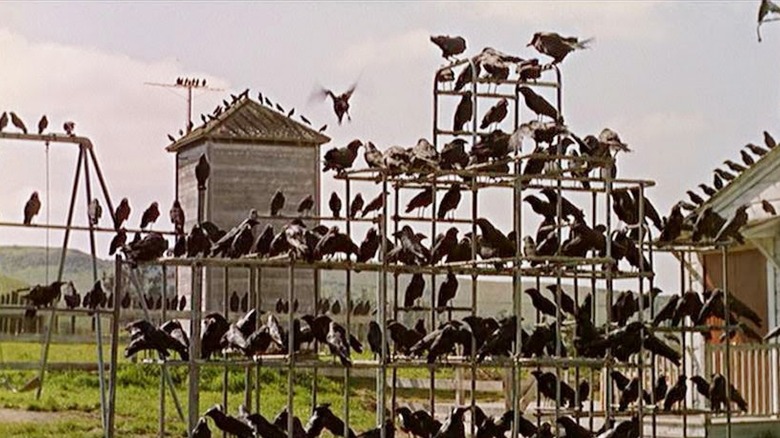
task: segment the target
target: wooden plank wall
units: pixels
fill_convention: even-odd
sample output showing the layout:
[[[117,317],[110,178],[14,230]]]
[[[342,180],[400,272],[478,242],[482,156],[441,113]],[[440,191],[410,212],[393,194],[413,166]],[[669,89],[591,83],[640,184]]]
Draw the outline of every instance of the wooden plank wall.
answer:
[[[299,201],[309,194],[315,197],[315,205],[319,205],[319,193],[317,181],[317,169],[319,158],[316,148],[311,146],[280,146],[230,143],[232,144],[209,144],[209,156],[211,164],[211,176],[208,191],[208,203],[207,217],[221,228],[228,229],[246,218],[250,209],[255,208],[260,215],[268,215],[270,211],[270,202],[277,189],[282,190],[287,200],[282,213],[286,215],[294,215]],[[288,293],[288,273],[286,269],[263,269],[261,289],[263,306],[272,305],[279,297],[286,298]],[[206,301],[206,310],[218,310],[223,308],[223,269],[209,269],[207,273],[209,289]],[[311,308],[314,286],[314,277],[312,271],[296,271],[295,291],[303,310]],[[248,271],[244,269],[231,269],[229,291],[237,290],[239,295],[248,290]],[[280,229],[287,221],[275,220],[271,222],[276,230]],[[262,221],[256,232],[260,233],[268,221]],[[317,225],[308,222],[308,226]]]
[[[761,327],[754,327],[759,334],[766,335],[767,329],[768,302],[767,297],[767,276],[766,259],[756,248],[728,253],[728,290],[753,309],[764,322]],[[720,253],[708,254],[704,256],[704,263],[706,274],[707,284],[713,287],[722,287],[723,262]]]

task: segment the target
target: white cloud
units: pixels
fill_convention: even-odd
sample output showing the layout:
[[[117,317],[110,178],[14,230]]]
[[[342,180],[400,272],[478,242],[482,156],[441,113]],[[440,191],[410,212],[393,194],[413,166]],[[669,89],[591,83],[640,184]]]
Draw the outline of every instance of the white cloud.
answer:
[[[665,26],[658,13],[658,4],[651,2],[632,2],[628,1],[614,2],[574,1],[565,2],[559,1],[525,1],[521,2],[485,2],[458,4],[457,8],[466,14],[489,20],[500,20],[508,22],[533,25],[535,29],[541,29],[545,26],[553,26],[562,33],[577,32],[584,37],[633,39],[644,38],[662,38],[665,33]],[[450,8],[451,4],[443,6]]]
[[[371,37],[351,46],[346,49],[339,65],[344,71],[351,72],[361,70],[368,66],[375,68],[401,63],[407,63],[411,60],[420,59],[431,55],[431,48],[427,43],[430,33],[423,29],[416,29],[384,38]]]

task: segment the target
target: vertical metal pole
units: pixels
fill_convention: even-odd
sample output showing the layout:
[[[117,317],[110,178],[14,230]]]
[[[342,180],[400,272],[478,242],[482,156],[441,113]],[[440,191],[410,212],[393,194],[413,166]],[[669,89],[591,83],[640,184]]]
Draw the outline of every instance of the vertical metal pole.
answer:
[[[393,292],[394,296],[393,305],[393,317],[396,322],[399,318],[399,280],[399,273],[395,270],[393,273]],[[399,231],[399,207],[400,201],[399,188],[397,183],[393,184],[394,192],[394,213],[393,217],[394,235]],[[398,370],[397,367],[392,367],[391,400],[391,406],[394,416],[397,405],[397,388],[398,378],[397,374]],[[396,236],[394,239],[396,246],[398,243],[398,239]],[[386,245],[386,240],[381,244]],[[386,235],[382,238],[387,239]]]
[[[115,211],[103,176],[102,171],[98,162],[93,148],[90,144],[86,149],[86,153],[88,153],[91,158],[92,162],[94,166],[95,172],[99,182],[101,190],[103,194],[109,214],[113,223],[115,216]]]
[[[252,377],[252,365],[245,365],[245,404],[248,411],[252,413],[252,390],[253,386]],[[248,311],[256,307],[256,276],[255,269],[248,265],[249,283],[249,287],[247,292],[248,296]],[[257,329],[257,324],[252,328],[253,332]],[[293,307],[291,302],[290,306],[291,312]],[[259,312],[256,314],[259,319]]]
[[[197,361],[201,360],[201,317],[203,305],[204,268],[201,264],[196,264],[191,267],[192,276],[191,297],[191,310],[190,331],[191,335],[190,354],[188,369],[189,373],[188,390],[188,395],[189,401],[188,405],[189,417],[188,431],[190,434],[197,422],[199,417],[199,380],[200,370]],[[205,215],[205,203],[206,191],[198,189],[198,210],[197,219],[198,223],[203,223]]]
[[[255,299],[256,307],[255,307],[259,319],[260,317],[262,306],[262,267],[257,267],[256,292]],[[255,400],[256,412],[261,413],[261,407],[260,400],[261,402],[260,369],[260,363],[258,362],[255,366],[255,386],[256,384]],[[262,326],[262,323],[258,324]]]
[[[683,318],[681,322],[683,329],[681,330],[682,336],[681,335],[682,359],[682,372],[687,373],[686,361],[687,353],[686,345],[687,335],[685,330],[686,320],[688,318]],[[685,292],[685,259],[686,255],[683,251],[679,253],[680,267],[680,297],[682,298]],[[687,415],[683,415],[682,422],[683,420],[683,438],[687,438]],[[687,412],[688,407],[687,396],[682,399],[683,407],[683,411]],[[696,324],[691,321],[692,326]]]
[[[227,358],[227,354],[223,351],[222,355],[224,368],[223,366],[222,398],[222,404],[225,412],[229,412],[228,395],[229,378],[230,368]],[[229,276],[230,272],[229,267],[225,266],[223,269],[223,312],[225,317],[229,322],[231,318],[229,304],[230,289],[229,282]],[[227,433],[223,431],[222,434],[223,438],[227,438]]]
[[[113,438],[115,421],[116,407],[117,368],[118,362],[118,348],[120,313],[120,294],[122,290],[123,274],[120,256],[116,255],[114,264],[115,266],[115,273],[111,329],[111,342],[109,382],[108,408],[108,417],[107,426],[109,438]]]
[[[294,401],[295,367],[296,355],[294,352],[294,325],[292,309],[292,303],[294,302],[295,272],[295,260],[291,260],[288,269],[289,278],[288,285],[288,298],[289,302],[288,323],[288,379],[287,407],[288,411],[287,431],[288,437],[293,437]]]
[[[644,402],[645,374],[644,370],[645,360],[644,334],[647,329],[645,325],[644,316],[645,307],[644,302],[644,275],[646,267],[644,264],[644,246],[645,230],[644,185],[640,183],[639,188],[638,212],[639,240],[638,250],[639,256],[639,277],[638,294],[639,306],[638,320],[642,326],[642,336],[640,336],[640,347],[638,357],[639,396],[637,401],[638,405],[638,411],[639,427],[642,432],[644,431]]]
[[[598,298],[595,272],[599,269],[598,265],[594,264],[590,266],[590,292],[591,298],[590,321],[595,327],[597,323],[596,311],[598,308]],[[590,430],[594,430],[594,411],[595,407],[594,398],[596,385],[594,383],[596,371],[590,366],[588,372],[589,385],[591,389],[591,400],[588,413]],[[596,191],[591,191],[591,206],[592,222],[594,229],[598,222],[598,195]],[[611,240],[611,233],[608,228],[605,232],[605,242],[607,246]],[[607,421],[607,416],[604,420]]]
[[[160,366],[160,384],[159,419],[159,437],[165,437],[165,385],[166,363],[162,362]],[[162,318],[162,322],[166,323],[167,299],[167,270],[165,265],[161,266],[162,274],[162,291],[164,303],[161,310]]]
[[[437,321],[437,314],[436,307],[444,307],[442,303],[436,302],[436,276],[434,272],[430,279],[430,289],[431,293],[430,300],[430,313],[431,325],[430,332],[436,331]],[[435,175],[432,183],[431,222],[431,227],[432,231],[431,238],[432,244],[435,240],[435,236],[437,211],[437,184],[436,186]],[[435,416],[436,367],[429,367],[429,400],[431,413]],[[456,380],[460,383],[462,370],[459,368],[455,370]],[[460,393],[459,388],[455,391],[456,399],[456,403],[460,402],[459,398]],[[451,319],[451,312],[448,312],[449,319]]]
[[[71,228],[79,182],[80,173],[84,154],[84,149],[80,146],[77,162],[66,225],[63,244],[60,256],[57,281],[61,281],[64,270],[64,266],[70,235]],[[42,350],[39,373],[38,377],[39,383],[36,393],[36,400],[40,399],[42,393],[49,351],[57,307],[52,305],[49,315],[49,320],[46,329],[44,344]],[[105,415],[102,420],[105,421]]]
[[[522,184],[520,179],[521,173],[521,164],[519,156],[522,152],[521,145],[514,151],[513,182],[513,214],[515,237],[515,259],[513,265],[513,314],[516,322],[515,345],[511,361],[511,408],[513,412],[513,420],[511,430],[511,437],[518,437],[518,426],[520,419],[520,397],[521,369],[520,361],[522,357],[522,259],[523,256],[521,243],[523,235],[522,218]],[[518,87],[514,87],[515,98],[514,103],[514,128],[518,127],[520,118],[518,92]]]
[[[477,431],[477,425],[475,420],[476,416],[476,372],[477,368],[476,359],[476,345],[475,332],[471,333],[470,370],[471,374],[470,379],[470,410],[471,414],[470,431],[472,437],[476,437]],[[478,196],[477,179],[475,176],[471,181],[472,197],[471,213],[472,233],[476,231],[476,221],[478,217]],[[471,317],[477,317],[477,307],[478,275],[474,269],[471,278]],[[477,261],[476,246],[476,236],[472,241],[472,260]],[[475,111],[474,130],[476,133],[476,113]]]
[[[731,438],[732,434],[731,416],[731,368],[730,364],[731,360],[730,337],[732,329],[731,324],[729,300],[728,273],[728,248],[724,244],[721,249],[723,268],[722,280],[724,313],[725,317],[725,362],[724,360],[726,387],[726,426],[727,430],[726,437]]]
[[[606,232],[607,237],[606,242],[606,259],[612,259],[612,219],[611,212],[613,181],[611,171],[604,171],[602,168],[602,175],[605,182],[605,210]],[[617,268],[617,261],[614,264],[610,262],[605,274],[606,288],[606,326],[611,328],[612,316],[613,294],[613,286],[612,275],[613,269]],[[613,418],[614,388],[611,373],[613,369],[612,362],[608,362],[606,368],[606,388],[605,401],[606,405],[605,414],[605,419]],[[594,289],[594,304],[597,300],[597,296]],[[608,348],[607,352],[608,356],[612,354],[611,349]]]
[[[103,347],[101,313],[97,310],[93,317],[96,324],[96,332],[98,367],[98,374],[101,406],[102,422],[106,436],[108,435],[108,428],[107,413],[108,407],[106,401],[105,372],[103,353]],[[91,221],[87,221],[89,225],[89,236],[92,265],[93,283],[98,281],[97,262],[96,246],[95,241],[94,226]],[[88,208],[92,198],[90,174],[89,173],[89,162],[86,154],[80,152],[80,156],[83,161],[84,170],[86,203],[85,204]]]
[[[349,341],[351,334],[351,314],[352,310],[351,301],[351,270],[345,270],[346,280],[346,291],[345,304],[346,314],[345,325],[346,337],[345,341],[347,353],[347,357],[351,357],[351,346]],[[349,437],[350,409],[350,367],[344,367],[344,391],[343,395],[344,401],[344,436]],[[345,223],[346,232],[347,236],[351,236],[351,219],[348,214]],[[350,180],[348,174],[345,180],[347,197],[349,198],[350,194]]]
[[[312,369],[312,375],[313,373],[311,392],[312,390],[311,405],[312,412],[317,405],[318,395],[318,374],[319,370],[317,366]],[[321,297],[320,283],[318,270],[315,270],[314,299],[314,312],[315,318],[318,314],[318,308]],[[316,340],[314,342],[314,349],[316,354],[318,351],[318,344]],[[347,216],[349,211],[349,206],[347,206]],[[346,203],[349,204],[349,198]]]
[[[380,261],[382,268],[378,273],[377,310],[378,323],[381,330],[381,349],[379,359],[379,368],[377,372],[377,422],[380,426],[380,438],[386,438],[386,430],[384,426],[386,418],[386,386],[388,355],[387,316],[387,248],[386,241],[388,201],[387,180],[386,175],[383,171],[382,176],[382,189],[383,203],[381,217],[378,223],[380,240]]]

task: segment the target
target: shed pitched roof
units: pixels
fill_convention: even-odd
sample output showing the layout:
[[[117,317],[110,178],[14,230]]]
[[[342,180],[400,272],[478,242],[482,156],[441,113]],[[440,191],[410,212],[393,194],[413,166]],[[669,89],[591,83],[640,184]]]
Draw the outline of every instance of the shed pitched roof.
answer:
[[[290,118],[247,97],[238,101],[225,110],[219,115],[198,127],[165,148],[170,152],[176,152],[207,139],[224,141],[272,144],[291,144],[316,146],[329,142],[330,138],[317,131]]]
[[[698,208],[699,212],[707,206],[712,206],[714,211],[727,218],[739,206],[750,202],[767,189],[780,181],[780,147],[775,147],[761,157],[757,157],[756,162],[738,175],[733,181],[729,182],[719,191]]]

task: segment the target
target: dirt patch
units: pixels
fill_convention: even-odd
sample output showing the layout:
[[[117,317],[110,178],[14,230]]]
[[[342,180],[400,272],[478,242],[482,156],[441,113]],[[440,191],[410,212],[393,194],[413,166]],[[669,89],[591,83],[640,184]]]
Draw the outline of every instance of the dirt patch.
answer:
[[[58,412],[38,412],[34,411],[10,409],[0,408],[0,423],[11,423],[34,422],[38,423],[43,422],[49,422],[62,420],[64,416],[69,414]]]

